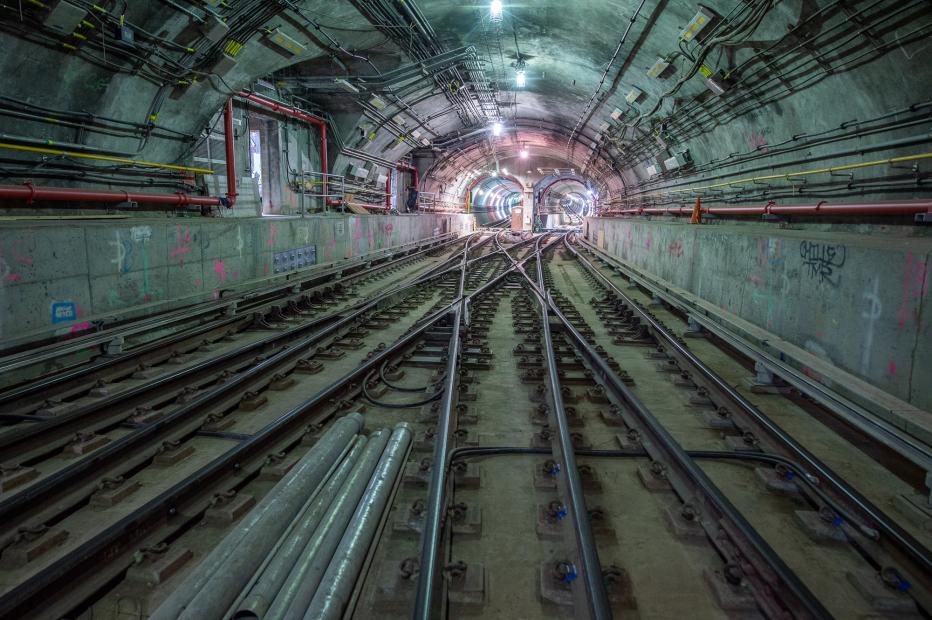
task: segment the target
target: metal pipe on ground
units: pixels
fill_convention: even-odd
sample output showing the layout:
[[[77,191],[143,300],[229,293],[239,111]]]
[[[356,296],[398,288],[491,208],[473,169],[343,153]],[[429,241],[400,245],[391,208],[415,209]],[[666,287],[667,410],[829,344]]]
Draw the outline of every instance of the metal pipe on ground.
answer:
[[[365,437],[359,436],[351,449],[334,474],[328,479],[324,488],[315,496],[311,498],[289,528],[285,531],[254,583],[250,585],[244,597],[234,605],[234,618],[260,618],[266,613],[311,536],[313,535],[326,511],[334,500],[343,494],[347,480],[361,458],[368,441]]]
[[[401,471],[411,440],[411,430],[403,422],[396,427],[383,454],[376,471],[338,547],[313,599],[304,614],[304,620],[315,620],[338,619],[342,616],[383,513],[395,481]]]
[[[300,617],[314,595],[321,578],[331,560],[349,521],[372,476],[388,442],[390,433],[386,430],[378,430],[370,436],[364,452],[335,500],[329,505],[324,507],[326,511],[309,538],[301,549],[275,597],[271,602],[267,612],[261,616],[267,620]],[[239,610],[235,618],[260,618],[259,614],[253,615],[247,610]]]
[[[344,452],[350,442],[363,428],[364,420],[360,413],[351,413],[336,422],[292,469],[205,559],[184,582],[182,586],[173,592],[155,611],[150,618],[154,620],[218,617],[226,610],[249,580],[304,502],[321,484],[331,468]]]

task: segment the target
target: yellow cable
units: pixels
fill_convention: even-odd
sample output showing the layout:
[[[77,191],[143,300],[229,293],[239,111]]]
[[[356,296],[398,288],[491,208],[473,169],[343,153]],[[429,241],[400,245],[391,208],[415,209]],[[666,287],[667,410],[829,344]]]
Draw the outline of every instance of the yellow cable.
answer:
[[[214,170],[182,166],[141,161],[126,158],[89,154],[42,147],[36,147],[4,143],[0,143],[0,148],[5,149],[16,150],[37,153],[59,155],[96,160],[129,164],[146,167],[187,171],[204,174],[214,174]]]
[[[648,196],[662,196],[670,194],[694,192],[698,190],[712,189],[746,183],[779,179],[789,179],[793,177],[797,177],[851,170],[882,165],[888,165],[932,158],[932,152],[919,154],[895,157],[887,159],[814,169],[744,178],[731,181],[702,186],[649,193]]]

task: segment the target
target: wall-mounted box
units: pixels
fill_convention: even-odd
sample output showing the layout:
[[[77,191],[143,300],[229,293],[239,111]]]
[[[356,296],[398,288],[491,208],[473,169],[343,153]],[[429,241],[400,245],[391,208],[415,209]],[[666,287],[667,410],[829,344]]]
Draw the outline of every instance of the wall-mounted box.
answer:
[[[619,108],[615,108],[611,113],[611,118],[616,121],[620,119],[624,112],[620,109]]]
[[[633,87],[626,96],[626,102],[629,104],[634,104],[644,96],[644,91],[637,87]]]
[[[650,68],[647,72],[648,77],[654,78],[658,78],[662,74],[669,68],[670,64],[666,59],[662,58],[658,58],[657,60]]]
[[[268,35],[268,40],[276,50],[288,57],[296,55],[305,51],[306,47],[290,36],[284,33],[280,28],[277,28]]]
[[[689,41],[695,39],[708,25],[711,21],[715,19],[716,15],[711,9],[700,5],[698,11],[682,31],[680,37],[683,40]]]
[[[44,25],[63,34],[71,34],[79,26],[87,11],[64,0],[62,0],[50,10],[44,21]]]

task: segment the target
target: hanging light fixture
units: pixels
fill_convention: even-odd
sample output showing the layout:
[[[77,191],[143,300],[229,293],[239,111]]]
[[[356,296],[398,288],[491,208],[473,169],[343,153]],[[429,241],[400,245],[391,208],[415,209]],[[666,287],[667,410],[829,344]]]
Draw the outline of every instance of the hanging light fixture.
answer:
[[[522,149],[520,152],[520,158],[523,159],[527,159],[529,154],[528,153],[527,149]]]
[[[492,131],[494,136],[500,136],[502,133],[503,128],[501,123],[499,122],[494,122],[492,126]]]
[[[492,0],[490,7],[490,20],[495,23],[501,22],[503,18],[503,5],[501,0]]]
[[[526,86],[526,73],[524,69],[518,69],[516,72],[515,82],[517,87],[522,88]]]

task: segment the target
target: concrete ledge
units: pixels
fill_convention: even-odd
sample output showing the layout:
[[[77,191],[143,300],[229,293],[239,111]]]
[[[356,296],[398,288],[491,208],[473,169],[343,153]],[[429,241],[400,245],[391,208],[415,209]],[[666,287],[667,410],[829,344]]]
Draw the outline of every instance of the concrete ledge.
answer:
[[[473,230],[473,218],[458,215],[384,216],[342,215],[222,219],[177,217],[110,221],[20,221],[0,223],[0,344],[56,335],[79,334],[91,328],[93,321],[116,316],[145,316],[201,302],[219,301],[226,293],[267,285],[315,265],[346,263],[373,253],[450,232],[460,234]]]

